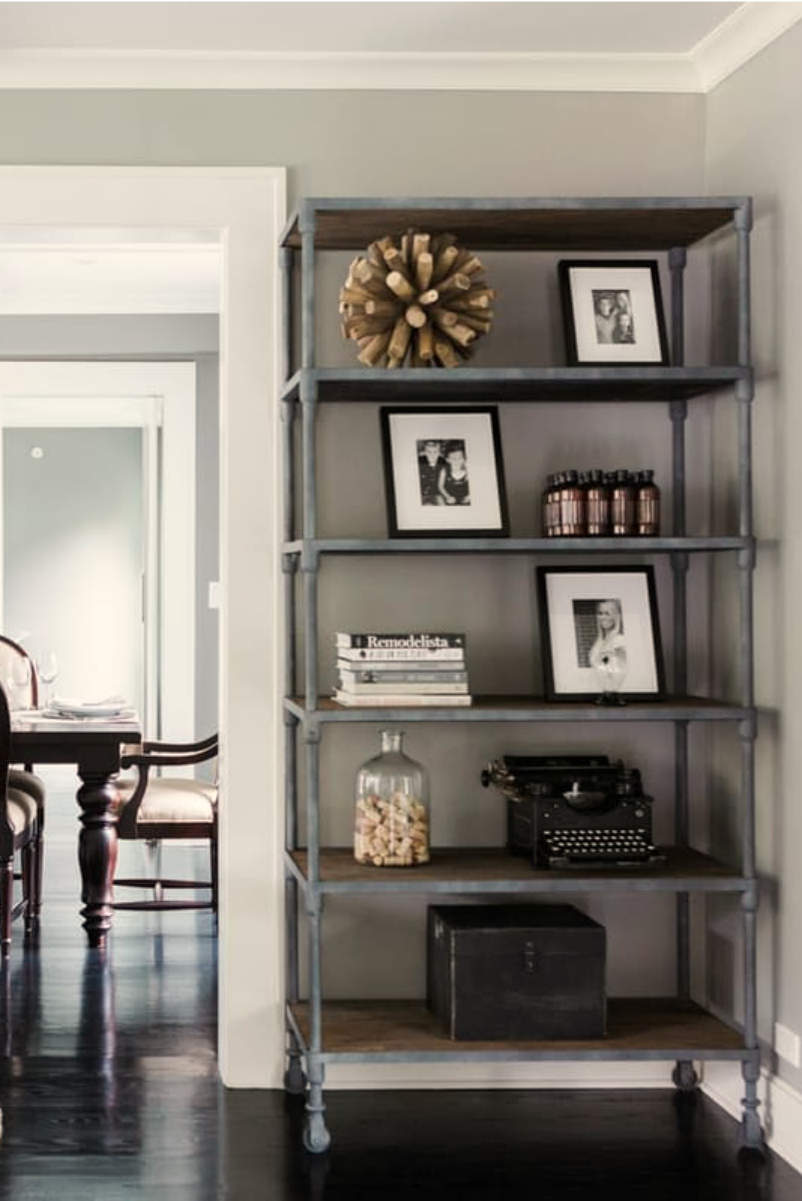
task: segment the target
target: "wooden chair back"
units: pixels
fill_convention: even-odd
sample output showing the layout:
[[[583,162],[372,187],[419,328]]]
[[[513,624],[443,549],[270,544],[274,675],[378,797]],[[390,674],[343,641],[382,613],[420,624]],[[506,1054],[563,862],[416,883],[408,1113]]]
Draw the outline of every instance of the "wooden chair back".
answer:
[[[29,683],[27,696],[22,697],[28,707],[36,708],[38,704],[38,678],[34,661],[24,647],[9,637],[0,634],[0,681],[5,687],[13,670],[15,662],[21,659],[27,661],[29,665]]]
[[[10,707],[5,688],[0,680],[0,857],[7,858],[13,855],[14,847],[14,835],[8,815],[8,779],[11,750],[11,730]]]

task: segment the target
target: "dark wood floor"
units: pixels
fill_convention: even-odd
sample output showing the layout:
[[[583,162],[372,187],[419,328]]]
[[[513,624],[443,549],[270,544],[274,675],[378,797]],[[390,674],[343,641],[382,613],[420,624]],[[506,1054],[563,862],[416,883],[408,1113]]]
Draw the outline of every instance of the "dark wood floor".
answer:
[[[326,1157],[310,1157],[300,1148],[301,1107],[278,1092],[227,1091],[218,1084],[215,1059],[216,943],[209,915],[120,914],[108,954],[86,951],[77,918],[72,809],[65,804],[66,821],[50,821],[46,904],[38,947],[23,948],[18,928],[9,967],[3,972],[0,1083],[4,1128],[0,1152],[0,1197],[5,1201],[117,1201],[130,1198],[194,1201],[216,1198],[240,1201],[397,1201],[518,1201],[522,1196],[553,1201],[802,1201],[802,1179],[781,1160],[738,1162],[736,1123],[704,1097],[682,1098],[671,1092],[338,1092],[328,1094],[328,1118],[335,1142]]]

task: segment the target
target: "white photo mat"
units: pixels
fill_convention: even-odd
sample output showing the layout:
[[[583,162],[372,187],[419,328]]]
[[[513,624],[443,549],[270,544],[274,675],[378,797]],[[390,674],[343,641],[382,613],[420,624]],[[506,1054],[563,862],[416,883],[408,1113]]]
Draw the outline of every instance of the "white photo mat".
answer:
[[[491,416],[488,411],[463,412],[423,411],[390,414],[388,420],[397,528],[401,534],[406,530],[451,531],[501,530],[504,524]],[[422,504],[418,463],[418,444],[428,439],[441,441],[460,440],[464,442],[469,481],[470,499],[468,504],[443,506]]]
[[[614,598],[620,602],[624,637],[627,655],[627,674],[621,691],[624,695],[628,693],[659,694],[660,688],[656,650],[657,631],[653,627],[647,573],[629,572],[578,572],[548,572],[545,581],[553,679],[555,694],[599,694],[600,688],[596,673],[592,667],[580,665],[575,623],[574,600],[601,601]]]
[[[662,364],[663,356],[653,283],[652,271],[646,266],[616,267],[600,265],[596,267],[570,267],[568,271],[578,361],[614,364],[632,362]],[[635,338],[633,343],[603,343],[598,340],[593,291],[628,292]]]

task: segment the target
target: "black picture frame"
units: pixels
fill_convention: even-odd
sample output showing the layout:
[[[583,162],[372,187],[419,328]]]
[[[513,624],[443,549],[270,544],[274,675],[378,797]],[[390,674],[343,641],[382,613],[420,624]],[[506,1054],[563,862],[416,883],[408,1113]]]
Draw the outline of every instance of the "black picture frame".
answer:
[[[495,406],[448,407],[408,406],[380,408],[386,502],[390,537],[405,538],[508,537],[509,528],[498,410]]]
[[[592,701],[612,692],[623,701],[657,701],[665,699],[665,678],[653,566],[594,566],[584,567],[536,567],[536,582],[546,700],[555,701]],[[618,602],[618,624],[606,632],[599,626],[600,606]],[[617,673],[615,662],[623,657],[623,677]]]
[[[622,259],[560,260],[558,269],[568,365],[573,366],[629,366],[636,367],[670,365],[670,359],[657,261]]]

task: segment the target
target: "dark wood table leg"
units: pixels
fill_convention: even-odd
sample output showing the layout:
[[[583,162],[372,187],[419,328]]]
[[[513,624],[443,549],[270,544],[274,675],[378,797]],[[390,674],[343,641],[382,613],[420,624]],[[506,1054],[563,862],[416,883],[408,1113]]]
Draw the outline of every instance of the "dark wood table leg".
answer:
[[[83,924],[91,947],[105,947],[107,933],[111,929],[113,910],[113,880],[117,857],[116,816],[111,812],[116,795],[111,773],[84,769],[79,766],[78,773],[83,783],[77,793],[77,801],[81,809],[81,829],[79,837],[79,862],[82,880]]]

